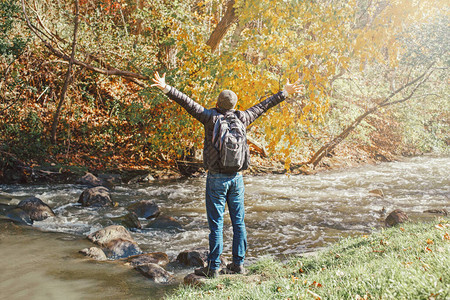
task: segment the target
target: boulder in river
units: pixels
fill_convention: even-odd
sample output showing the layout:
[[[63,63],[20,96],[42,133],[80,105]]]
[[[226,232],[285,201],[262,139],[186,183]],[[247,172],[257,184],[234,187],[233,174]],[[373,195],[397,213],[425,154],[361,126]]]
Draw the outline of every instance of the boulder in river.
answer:
[[[122,225],[127,228],[130,229],[135,229],[133,228],[142,229],[142,226],[140,221],[136,214],[133,212],[129,212],[129,213],[123,216],[118,217],[110,219],[114,222],[114,223]]]
[[[109,259],[118,259],[125,258],[136,255],[141,254],[142,252],[137,243],[134,241],[119,239],[114,239],[103,245],[104,246],[103,250],[106,255]]]
[[[382,189],[373,189],[375,190],[370,190],[369,193],[370,195],[382,198],[384,197],[384,193]]]
[[[183,251],[178,255],[176,260],[180,263],[187,266],[199,267],[203,267],[206,266],[207,262],[207,258],[209,251],[204,248],[198,248],[196,249]]]
[[[160,215],[151,221],[147,224],[146,228],[167,229],[178,229],[178,230],[182,229],[182,225],[175,219],[173,217],[162,215]]]
[[[107,258],[103,250],[97,247],[89,247],[91,248],[86,248],[79,251],[82,254],[86,256],[100,261],[107,260]]]
[[[29,214],[20,208],[17,208],[17,207],[13,209],[8,211],[5,216],[9,219],[15,222],[26,225],[31,225],[33,224],[33,220],[30,218]]]
[[[90,187],[104,186],[109,188],[110,186],[111,188],[111,183],[102,179],[99,178],[91,173],[87,172],[86,173],[84,176],[77,180],[77,183],[89,186]]]
[[[141,182],[150,182],[155,180],[155,178],[150,174],[143,174],[145,175],[140,175],[135,177],[128,181],[128,184],[135,184]]]
[[[161,266],[165,266],[169,263],[169,259],[167,254],[162,252],[155,252],[153,253],[146,253],[134,256],[128,257],[127,262],[129,264],[134,267],[141,266],[139,265],[156,264]]]
[[[406,213],[399,209],[397,209],[393,211],[386,217],[385,222],[386,226],[391,227],[405,222],[408,221],[408,217],[406,214]]]
[[[87,207],[99,207],[112,206],[113,204],[112,200],[111,199],[110,194],[108,189],[102,186],[98,186],[98,187],[89,188],[83,191],[79,198],[78,203],[81,203],[82,206]]]
[[[158,206],[154,201],[150,200],[143,200],[132,204],[127,207],[128,211],[133,212],[140,218],[144,218],[149,219],[157,217],[160,213],[160,210]]]
[[[24,200],[20,201],[17,207],[21,209],[26,212],[33,221],[41,221],[49,217],[55,216],[55,215],[52,209],[40,199],[35,197],[31,197]]]
[[[106,227],[95,232],[90,234],[87,238],[94,243],[103,246],[113,240],[120,239],[125,240],[134,241],[129,231],[124,227],[120,225],[113,225]]]
[[[142,252],[138,245],[134,240],[129,232],[125,227],[118,225],[113,225],[102,229],[89,235],[88,234],[88,239],[98,245],[102,247],[104,252],[109,259],[119,259],[141,254]]]
[[[439,215],[448,216],[448,212],[445,208],[443,209],[429,209],[424,211],[424,213],[439,214]]]
[[[149,278],[157,283],[161,283],[165,284],[170,283],[173,279],[173,275],[160,266],[159,265],[150,263],[150,264],[136,266],[138,267],[134,268],[140,272],[140,273]]]

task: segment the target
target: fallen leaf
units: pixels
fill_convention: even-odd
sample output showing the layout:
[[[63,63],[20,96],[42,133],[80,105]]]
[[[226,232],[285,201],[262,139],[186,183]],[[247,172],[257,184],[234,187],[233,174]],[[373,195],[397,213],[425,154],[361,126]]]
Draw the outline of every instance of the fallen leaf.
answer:
[[[427,239],[426,243],[427,241],[427,244],[431,245],[435,243],[430,239]]]
[[[446,232],[443,237],[443,240],[450,240],[450,236],[448,232]]]
[[[315,281],[309,286],[311,287],[315,287],[319,288],[322,287],[322,284],[319,283]]]

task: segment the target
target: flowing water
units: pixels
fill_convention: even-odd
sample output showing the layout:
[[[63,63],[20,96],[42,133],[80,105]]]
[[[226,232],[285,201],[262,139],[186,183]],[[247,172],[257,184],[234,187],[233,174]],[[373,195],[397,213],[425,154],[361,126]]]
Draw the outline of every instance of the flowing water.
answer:
[[[57,217],[34,223],[33,227],[20,226],[5,220],[0,221],[0,299],[158,299],[175,287],[193,269],[176,267],[169,269],[176,275],[176,283],[168,286],[154,284],[134,270],[117,262],[95,262],[81,256],[77,251],[93,245],[84,237],[89,234],[111,224],[111,218],[124,215],[128,204],[141,200],[154,200],[160,207],[163,214],[174,217],[182,224],[183,230],[142,229],[131,233],[144,252],[166,252],[173,261],[181,251],[208,245],[208,232],[204,204],[205,177],[167,182],[154,182],[146,184],[116,186],[110,195],[118,207],[96,209],[80,207],[76,202],[85,187],[80,185],[0,185],[0,204],[15,205],[21,200],[31,196],[36,196],[52,207]],[[245,200],[249,250],[247,254],[249,263],[264,255],[272,255],[282,259],[290,255],[296,255],[321,249],[343,237],[368,233],[382,227],[386,213],[398,208],[404,210],[412,220],[427,220],[436,216],[422,212],[431,209],[450,209],[450,158],[423,156],[401,162],[385,163],[346,170],[324,172],[316,175],[302,176],[274,175],[245,177],[246,191]],[[224,233],[224,256],[230,258],[232,233],[230,220],[226,214]],[[369,191],[381,188],[385,197],[379,197]]]

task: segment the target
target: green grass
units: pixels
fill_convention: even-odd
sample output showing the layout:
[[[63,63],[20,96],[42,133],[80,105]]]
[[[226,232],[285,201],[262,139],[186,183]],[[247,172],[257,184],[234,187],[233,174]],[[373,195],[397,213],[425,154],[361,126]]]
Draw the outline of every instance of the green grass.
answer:
[[[267,258],[249,266],[249,274],[245,276],[237,275],[229,275],[209,280],[202,287],[182,286],[165,298],[170,299],[375,299],[450,299],[450,218],[440,218],[433,222],[425,223],[409,223],[365,236],[359,236],[343,239],[326,250],[309,257],[293,257],[286,263]]]

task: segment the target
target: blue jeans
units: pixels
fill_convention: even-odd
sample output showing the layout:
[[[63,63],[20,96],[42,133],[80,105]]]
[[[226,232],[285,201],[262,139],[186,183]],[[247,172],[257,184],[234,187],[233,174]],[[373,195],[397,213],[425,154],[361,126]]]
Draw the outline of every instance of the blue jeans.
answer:
[[[211,269],[218,269],[220,266],[220,256],[223,250],[223,226],[225,203],[227,203],[233,228],[233,237],[232,250],[233,262],[238,265],[243,264],[247,247],[247,240],[244,219],[244,186],[243,177],[241,173],[227,174],[214,173],[208,172],[206,184],[206,208],[209,227],[210,231],[209,238],[209,247],[210,252],[208,258],[208,262]]]

